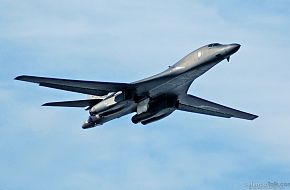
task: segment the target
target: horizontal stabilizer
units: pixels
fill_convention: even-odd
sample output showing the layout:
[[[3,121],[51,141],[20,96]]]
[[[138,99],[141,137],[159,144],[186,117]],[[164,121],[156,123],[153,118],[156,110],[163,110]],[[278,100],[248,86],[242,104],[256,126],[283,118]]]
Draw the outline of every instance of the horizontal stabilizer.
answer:
[[[41,86],[63,90],[81,93],[95,95],[100,96],[105,95],[111,92],[123,91],[128,89],[132,89],[134,85],[125,83],[107,82],[88,81],[78,80],[74,80],[64,79],[52,78],[42,77],[30,76],[22,75],[24,76],[19,76],[14,79],[18,80],[30,82],[39,84]]]
[[[184,96],[179,99],[178,110],[186,111],[191,112],[221,117],[230,118],[232,117],[250,120],[256,119],[258,116],[231,108],[206,100],[190,95],[187,95],[185,96]]]
[[[93,106],[98,103],[102,101],[102,99],[88,99],[84,100],[80,100],[70,101],[52,102],[46,103],[41,106],[52,106],[69,107],[85,107],[89,106],[89,107]]]

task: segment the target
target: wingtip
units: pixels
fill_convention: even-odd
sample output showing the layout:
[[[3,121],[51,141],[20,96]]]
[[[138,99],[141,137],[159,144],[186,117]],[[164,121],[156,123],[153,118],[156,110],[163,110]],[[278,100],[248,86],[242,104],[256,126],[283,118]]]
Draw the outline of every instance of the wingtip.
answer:
[[[22,80],[27,76],[25,75],[22,75],[15,77],[14,80]]]
[[[22,76],[18,76],[13,79],[15,80],[21,80]]]
[[[254,115],[253,120],[259,117],[258,115]]]
[[[56,102],[48,102],[41,105],[42,106],[47,107],[54,106],[54,103]]]
[[[254,115],[252,115],[250,119],[249,117],[249,120],[254,120],[260,116]]]

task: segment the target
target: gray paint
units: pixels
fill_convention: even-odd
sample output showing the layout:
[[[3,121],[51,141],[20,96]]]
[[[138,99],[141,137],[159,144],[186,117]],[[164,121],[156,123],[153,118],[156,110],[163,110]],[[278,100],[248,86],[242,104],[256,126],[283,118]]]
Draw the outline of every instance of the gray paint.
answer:
[[[56,102],[43,104],[47,106],[88,107],[85,109],[89,110],[90,116],[88,120],[84,123],[83,128],[88,128],[100,125],[111,120],[133,112],[139,112],[131,119],[135,123],[147,124],[163,118],[167,116],[176,110],[179,110],[227,118],[233,117],[252,120],[258,117],[258,116],[230,108],[187,94],[188,89],[194,80],[206,72],[221,61],[225,59],[229,60],[230,56],[240,49],[240,44],[229,44],[225,45],[214,43],[202,47],[194,51],[187,55],[175,64],[164,71],[155,75],[129,84],[125,83],[117,83],[60,79],[29,76],[19,76],[14,79],[37,83],[41,86],[49,87],[69,91],[101,96],[108,94],[105,98],[94,99],[95,104],[92,104],[92,101],[80,101]]]

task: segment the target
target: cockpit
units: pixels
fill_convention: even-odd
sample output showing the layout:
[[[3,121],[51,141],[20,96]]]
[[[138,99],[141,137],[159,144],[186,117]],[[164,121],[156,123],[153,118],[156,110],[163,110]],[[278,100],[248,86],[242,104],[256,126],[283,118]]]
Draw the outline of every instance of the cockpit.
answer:
[[[222,45],[218,43],[211,43],[213,44],[209,44],[208,47],[210,48]]]

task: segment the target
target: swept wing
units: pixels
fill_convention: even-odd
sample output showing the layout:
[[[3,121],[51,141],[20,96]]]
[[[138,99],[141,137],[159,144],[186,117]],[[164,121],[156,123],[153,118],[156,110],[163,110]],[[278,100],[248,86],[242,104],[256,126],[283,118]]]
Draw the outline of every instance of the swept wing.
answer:
[[[24,81],[40,84],[38,85],[42,86],[52,88],[69,91],[87,94],[100,96],[105,95],[111,92],[123,91],[134,87],[130,84],[125,83],[105,82],[88,81],[78,80],[74,80],[64,79],[52,78],[42,77],[30,76],[22,75],[24,76],[19,76],[14,79]]]
[[[206,100],[200,98],[195,96],[189,95],[185,95],[180,98],[179,101],[177,108],[179,110],[209,115],[221,117],[230,118],[232,117],[244,119],[248,120],[252,120],[258,117],[258,116],[248,113],[231,108]]]

